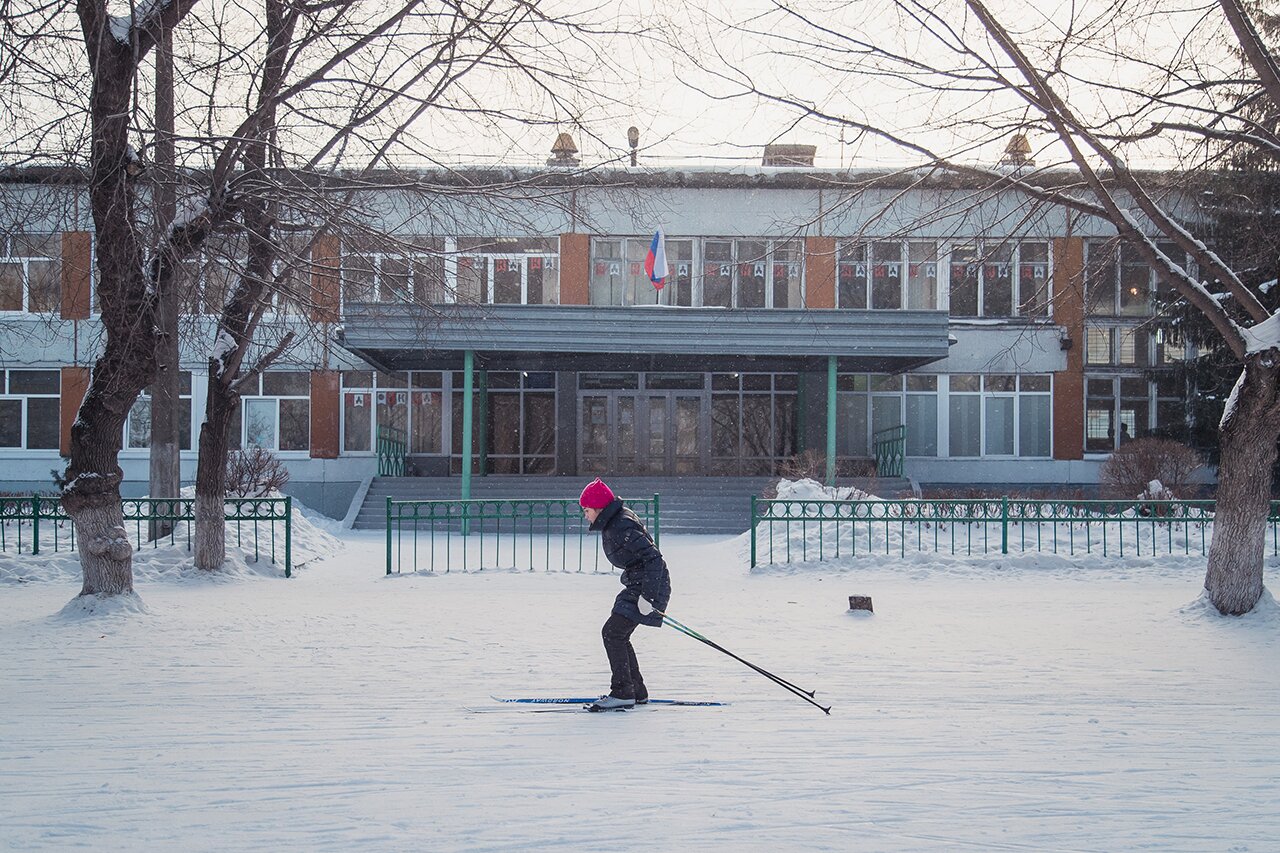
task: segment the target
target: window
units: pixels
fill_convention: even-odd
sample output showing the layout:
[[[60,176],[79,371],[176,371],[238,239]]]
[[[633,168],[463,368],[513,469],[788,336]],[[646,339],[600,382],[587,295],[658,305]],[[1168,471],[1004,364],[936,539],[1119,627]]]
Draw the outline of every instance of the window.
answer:
[[[285,452],[308,451],[310,444],[310,374],[304,371],[271,371],[263,374],[242,393],[242,428],[240,434],[240,447],[260,447],[267,450]]]
[[[556,427],[555,406],[556,395],[555,374],[549,372],[490,371],[485,374],[484,394],[475,393],[473,397],[475,423],[479,428],[481,407],[485,407],[483,447],[472,447],[477,457],[483,452],[487,471],[496,474],[555,474]],[[454,473],[461,473],[463,434],[464,373],[456,372],[452,374],[452,398],[451,409],[452,429],[451,468]],[[479,393],[481,376],[475,375],[475,390]]]
[[[374,451],[379,427],[387,427],[407,432],[408,453],[435,455],[442,453],[443,387],[440,371],[416,371],[412,373],[387,374],[370,370],[342,371],[342,447],[344,453],[370,453]]]
[[[870,308],[878,310],[893,310],[902,308],[932,310],[937,308],[939,291],[938,280],[937,243],[933,241],[878,241],[866,243],[843,241],[838,247],[836,304],[838,308],[866,309],[870,297]]]
[[[837,457],[867,457],[873,452],[875,435],[883,430],[906,425],[906,455],[911,456],[938,456],[938,376],[929,375],[841,374],[837,378]]]
[[[596,239],[592,243],[590,302],[594,305],[627,305],[656,304],[707,307],[778,308],[803,308],[802,244],[798,241],[778,241],[763,239],[667,239],[666,246],[670,272],[663,290],[655,289],[643,267],[652,238],[629,237]]]
[[[1161,418],[1170,418],[1169,427],[1181,427],[1185,419],[1185,402],[1175,381],[1170,378],[1158,385],[1151,382],[1144,375],[1086,376],[1085,450],[1091,452],[1108,453],[1132,439],[1148,435],[1156,425],[1167,425]]]
[[[60,372],[56,370],[0,370],[0,448],[39,449],[58,449],[60,445]]]
[[[428,237],[408,237],[400,240],[363,240],[348,238],[343,240],[341,270],[343,304],[365,302],[433,304],[445,301],[444,261],[442,253],[443,241]]]
[[[1170,296],[1170,288],[1147,263],[1136,246],[1114,240],[1091,240],[1086,243],[1086,310],[1092,316],[1149,316],[1153,310],[1153,295]],[[1161,242],[1156,244],[1157,250],[1176,264],[1191,270],[1187,257],[1175,244]]]
[[[57,234],[14,234],[0,237],[0,312],[54,313],[59,309],[61,302],[61,236]]]
[[[461,303],[508,304],[558,304],[560,300],[558,241],[554,238],[459,237],[456,241],[456,255],[447,266],[447,273],[452,285],[450,289],[454,300]]]
[[[1043,241],[1002,241],[952,247],[950,266],[950,314],[957,317],[1009,317],[1013,316],[1046,317],[1049,309],[1049,245]]]
[[[182,273],[175,282],[186,312],[219,315],[247,272],[247,242],[241,234],[210,240],[197,256],[181,263]],[[311,293],[309,236],[298,234],[280,236],[269,279],[265,284],[263,298],[270,313],[286,314],[290,307],[305,303]]]
[[[151,446],[151,389],[145,389],[135,402],[128,415],[125,426],[124,447],[128,449],[145,449]],[[181,370],[179,378],[179,427],[179,450],[192,450],[192,389],[191,372]]]
[[[796,394],[798,386],[796,374],[740,373],[716,373],[711,375],[711,436],[712,472],[720,474],[770,474],[776,472],[779,464],[796,453]]]
[[[1086,344],[1085,361],[1089,365],[1137,366],[1144,367],[1150,364],[1152,352],[1151,336],[1145,329],[1128,326],[1098,326],[1090,325],[1086,330]]]
[[[990,375],[954,374],[949,377],[949,452],[952,457],[993,457],[997,456],[1046,457],[1051,456],[1051,378],[1046,375]]]

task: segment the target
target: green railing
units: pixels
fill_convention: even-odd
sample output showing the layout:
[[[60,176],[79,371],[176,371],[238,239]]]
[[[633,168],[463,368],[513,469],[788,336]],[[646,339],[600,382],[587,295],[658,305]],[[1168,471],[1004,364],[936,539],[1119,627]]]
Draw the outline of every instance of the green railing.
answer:
[[[407,446],[406,432],[402,429],[380,425],[378,429],[376,446],[378,465],[378,476],[404,477],[405,473]]]
[[[576,499],[415,500],[399,501],[387,498],[386,574],[459,570],[506,569],[582,572],[584,567],[613,569],[602,557],[598,537],[591,532]],[[660,542],[659,497],[656,493],[651,499],[626,500],[626,504],[646,526],[656,542]]]
[[[873,436],[873,447],[876,463],[877,477],[903,477],[905,454],[905,424],[876,431]]]
[[[76,550],[75,529],[58,496],[0,497],[0,551],[33,554]],[[266,555],[272,564],[278,563],[277,554],[282,558],[286,577],[291,577],[292,551],[291,496],[276,498],[227,498],[224,502],[225,520],[234,531],[234,545],[251,551],[256,562]],[[137,549],[183,543],[189,552],[193,547],[195,511],[195,498],[166,499],[132,498],[121,501],[125,524]],[[170,531],[162,537],[152,538],[149,532],[155,522],[166,522]]]
[[[1099,554],[1103,556],[1206,555],[1212,538],[1214,501],[1121,501],[1087,500],[1055,501],[1004,499],[843,501],[752,499],[751,565],[819,561],[875,554],[905,556],[908,551],[957,555],[1008,553]],[[1268,520],[1272,555],[1280,555],[1280,502],[1273,502]]]

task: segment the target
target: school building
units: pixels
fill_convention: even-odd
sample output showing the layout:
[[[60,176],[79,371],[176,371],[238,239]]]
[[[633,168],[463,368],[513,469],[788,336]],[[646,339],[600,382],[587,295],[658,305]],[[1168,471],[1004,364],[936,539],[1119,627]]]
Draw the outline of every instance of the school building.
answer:
[[[1157,370],[1189,355],[1149,327],[1157,277],[1100,221],[971,179],[914,171],[820,169],[800,164],[721,168],[485,169],[420,172],[412,186],[358,190],[355,206],[368,229],[336,229],[306,241],[284,295],[263,322],[264,335],[295,327],[299,341],[244,397],[236,445],[267,447],[287,462],[298,497],[340,517],[360,487],[380,472],[427,478],[458,477],[465,454],[463,402],[467,374],[473,383],[472,458],[474,476],[638,475],[710,478],[770,474],[806,448],[825,454],[832,412],[840,471],[868,474],[878,442],[899,441],[906,475],[922,486],[1096,485],[1101,462],[1123,441],[1183,422],[1185,391]],[[60,170],[25,169],[0,173],[0,490],[49,489],[102,339],[95,294],[94,239],[83,178]],[[183,477],[193,479],[215,311],[233,273],[232,263],[211,249],[189,266],[203,288],[183,319]],[[144,394],[130,412],[120,455],[130,493],[146,491],[150,403]],[[644,274],[643,261],[657,227],[664,228],[671,275],[659,291]],[[1073,175],[1049,173],[1039,183],[1071,182]]]

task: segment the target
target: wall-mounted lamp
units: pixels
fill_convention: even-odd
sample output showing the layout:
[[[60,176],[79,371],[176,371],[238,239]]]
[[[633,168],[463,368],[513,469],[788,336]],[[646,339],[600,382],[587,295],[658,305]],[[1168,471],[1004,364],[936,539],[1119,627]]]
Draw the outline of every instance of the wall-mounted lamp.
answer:
[[[639,131],[637,127],[632,126],[627,129],[627,137],[630,150],[630,166],[637,166],[637,152],[639,141]]]

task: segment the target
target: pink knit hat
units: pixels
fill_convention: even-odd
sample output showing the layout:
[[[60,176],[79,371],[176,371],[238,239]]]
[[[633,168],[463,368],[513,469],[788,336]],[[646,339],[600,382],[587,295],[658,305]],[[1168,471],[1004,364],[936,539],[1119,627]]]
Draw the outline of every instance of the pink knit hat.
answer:
[[[580,505],[585,508],[602,509],[609,505],[615,498],[614,494],[610,488],[598,478],[597,478],[583,489],[580,499]]]

